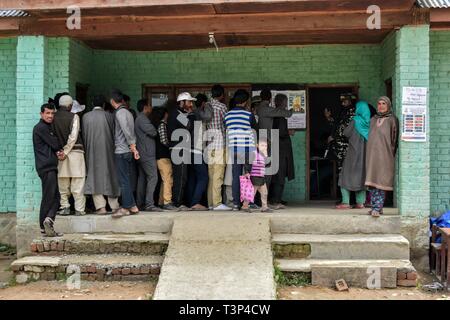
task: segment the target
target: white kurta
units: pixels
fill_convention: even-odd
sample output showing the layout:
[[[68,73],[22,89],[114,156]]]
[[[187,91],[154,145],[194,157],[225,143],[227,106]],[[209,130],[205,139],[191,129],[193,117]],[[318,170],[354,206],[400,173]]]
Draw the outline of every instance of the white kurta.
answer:
[[[65,160],[59,161],[58,168],[58,178],[83,178],[86,176],[86,172],[84,155],[84,151],[80,150],[72,150],[72,149],[76,142],[80,133],[80,121],[79,116],[75,114],[73,120],[71,132],[69,136],[66,144],[63,149],[64,153],[67,156]]]

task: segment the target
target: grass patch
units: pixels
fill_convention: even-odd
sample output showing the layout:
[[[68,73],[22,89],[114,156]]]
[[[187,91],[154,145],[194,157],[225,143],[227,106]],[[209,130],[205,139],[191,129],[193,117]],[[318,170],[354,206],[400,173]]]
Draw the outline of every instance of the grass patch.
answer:
[[[311,275],[310,273],[302,272],[283,272],[276,264],[274,267],[274,271],[275,280],[278,286],[306,286],[311,284]]]
[[[13,247],[7,244],[4,244],[0,243],[0,253],[6,255],[15,255],[16,253],[16,248]]]

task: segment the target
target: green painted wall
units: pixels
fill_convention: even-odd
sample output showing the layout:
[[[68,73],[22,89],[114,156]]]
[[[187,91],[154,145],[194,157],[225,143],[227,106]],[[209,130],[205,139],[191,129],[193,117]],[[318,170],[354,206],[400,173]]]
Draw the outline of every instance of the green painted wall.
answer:
[[[438,213],[450,209],[450,31],[432,31],[430,34],[430,131],[431,129],[430,144],[431,151],[430,158],[431,174],[430,179],[431,187],[431,206],[432,212]]]
[[[403,216],[422,217],[428,217],[430,214],[430,143],[428,134],[426,143],[408,142],[400,140],[398,155],[398,171],[397,201],[400,212]],[[410,26],[401,28],[396,34],[396,54],[394,90],[396,113],[400,121],[400,129],[402,125],[401,113],[402,93],[402,88],[410,86],[417,87],[425,87],[429,88],[429,61],[430,57],[429,46],[429,25],[423,25],[421,26]]]
[[[0,141],[2,142],[0,145],[0,212],[14,212],[16,208],[15,196],[16,192],[16,103],[16,54],[17,38],[5,38],[0,40]]]
[[[91,84],[92,82],[91,76],[93,60],[93,50],[88,47],[82,43],[76,40],[69,40],[69,73],[65,74],[69,76],[69,84],[70,92],[75,98],[76,90],[76,83],[87,84]],[[88,90],[88,96],[90,93]]]
[[[222,49],[218,52],[214,50],[201,50],[165,52],[94,51],[93,76],[93,92],[107,94],[111,88],[117,87],[131,96],[133,105],[141,97],[143,84],[198,83],[298,83],[302,84],[327,83],[359,83],[361,97],[373,103],[379,94],[381,86],[381,49],[379,45],[318,45],[314,46],[288,47]],[[298,132],[293,139],[295,157],[296,179],[288,184],[285,193],[285,199],[289,201],[302,201],[306,199],[306,180],[305,176],[306,164],[306,132]]]

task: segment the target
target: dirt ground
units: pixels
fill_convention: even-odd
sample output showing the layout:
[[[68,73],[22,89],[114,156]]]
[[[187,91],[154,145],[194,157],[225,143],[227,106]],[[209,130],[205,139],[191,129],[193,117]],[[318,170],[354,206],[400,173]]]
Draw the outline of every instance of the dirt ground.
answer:
[[[9,284],[13,274],[9,270],[9,265],[14,259],[0,255],[0,300],[147,300],[151,299],[157,283],[147,282],[94,282],[82,281],[80,289],[69,290],[65,281],[41,281],[29,283],[25,285],[13,285],[2,289],[2,284]],[[334,289],[307,286],[303,287],[283,287],[278,289],[278,299],[285,300],[450,300],[450,292],[443,292],[431,293],[421,289],[415,288],[372,290],[352,288],[347,292],[338,292]],[[432,283],[435,279],[428,274],[420,273],[420,283],[425,284]]]
[[[373,290],[354,288],[350,288],[349,291],[339,292],[334,289],[310,286],[300,287],[283,287],[278,289],[278,299],[283,300],[450,300],[450,291],[446,292],[444,291],[430,292],[420,288],[424,285],[431,284],[437,280],[430,274],[419,272],[419,286],[416,288],[405,288],[389,289]]]

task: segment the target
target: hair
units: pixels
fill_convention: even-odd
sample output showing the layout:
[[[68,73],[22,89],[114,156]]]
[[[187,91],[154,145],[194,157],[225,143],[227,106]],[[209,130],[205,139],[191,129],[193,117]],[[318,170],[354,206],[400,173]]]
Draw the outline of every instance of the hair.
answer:
[[[93,105],[94,107],[98,106],[102,106],[100,107],[104,108],[106,101],[104,95],[95,95],[93,98]]]
[[[213,98],[216,98],[221,96],[224,95],[225,92],[224,87],[219,84],[217,84],[212,87],[211,92]]]
[[[46,110],[44,109],[55,110],[55,105],[52,103],[46,103],[42,105],[40,109],[41,110],[41,114],[42,113]]]
[[[123,99],[125,102],[129,102],[131,100],[129,96],[125,94],[123,94]]]
[[[245,103],[249,99],[250,95],[249,94],[245,89],[238,89],[235,93],[233,98],[236,105]]]
[[[137,109],[140,113],[141,112],[144,110],[144,107],[149,105],[149,100],[147,99],[140,99],[137,103]]]
[[[114,102],[119,103],[123,102],[124,100],[124,96],[122,92],[118,89],[113,89],[111,92],[111,98]]]
[[[229,101],[229,109],[233,109],[235,106],[235,102],[234,98],[231,98]]]
[[[114,108],[113,107],[110,103],[111,102],[106,101],[105,104],[104,110],[108,112],[112,112],[110,113],[114,112]]]
[[[168,113],[172,112],[172,111],[177,109],[178,104],[175,98],[170,98],[165,102],[163,107],[167,110]]]
[[[150,119],[152,123],[155,127],[156,128],[158,127],[159,123],[164,117],[165,113],[169,112],[168,111],[165,107],[156,107],[158,108],[154,108],[150,116]]]
[[[282,106],[284,102],[285,103],[288,99],[288,97],[284,94],[277,94],[275,97],[275,106],[278,107]]]
[[[198,94],[197,94],[195,98],[198,99],[195,102],[195,104],[197,108],[201,107],[202,103],[207,102],[208,100],[207,96],[204,94],[200,93]]]
[[[261,91],[260,96],[262,101],[270,101],[272,97],[272,94],[270,90],[266,88]]]
[[[368,104],[371,115],[370,116],[371,118],[375,116],[377,114],[377,110],[376,109],[372,104]]]

